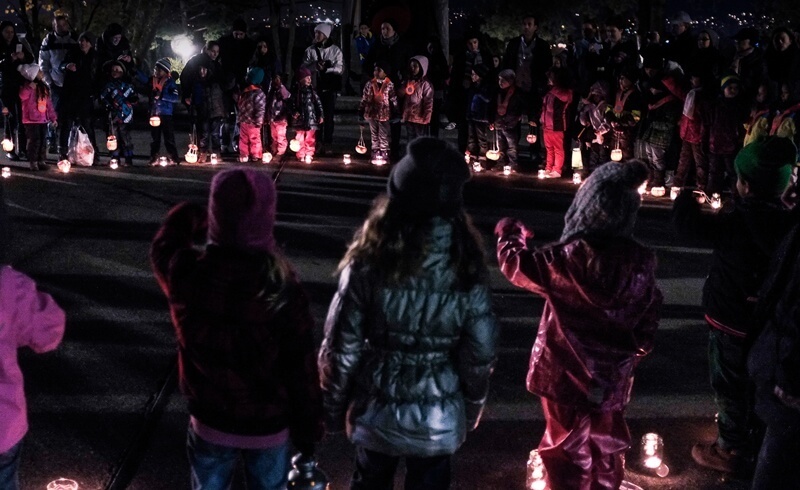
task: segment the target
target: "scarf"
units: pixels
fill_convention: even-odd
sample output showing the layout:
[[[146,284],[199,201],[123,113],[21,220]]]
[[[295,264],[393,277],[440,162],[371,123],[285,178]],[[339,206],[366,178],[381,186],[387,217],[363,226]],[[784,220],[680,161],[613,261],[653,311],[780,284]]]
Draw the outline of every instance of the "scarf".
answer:
[[[385,94],[389,85],[389,78],[387,77],[380,81],[374,77],[371,81],[373,94],[373,99],[376,104],[382,104],[385,99]]]
[[[394,44],[399,40],[399,35],[395,32],[391,37],[387,38],[381,37],[381,42],[382,44],[390,47]]]
[[[498,94],[498,98],[497,115],[500,116],[505,116],[507,111],[507,107],[510,100],[515,91],[515,88],[512,84],[507,91],[505,97],[502,94]]]
[[[782,111],[775,116],[772,122],[770,133],[774,135],[778,133],[778,131],[782,124],[785,119],[792,114],[800,111],[800,104],[796,104]]]
[[[166,82],[170,77],[166,76],[161,79],[160,79],[156,77],[152,77],[152,88],[154,93],[160,93],[162,90]]]
[[[618,116],[623,112],[626,101],[629,96],[633,91],[632,87],[631,89],[627,90],[628,91],[618,93],[616,97],[614,108],[614,113]]]

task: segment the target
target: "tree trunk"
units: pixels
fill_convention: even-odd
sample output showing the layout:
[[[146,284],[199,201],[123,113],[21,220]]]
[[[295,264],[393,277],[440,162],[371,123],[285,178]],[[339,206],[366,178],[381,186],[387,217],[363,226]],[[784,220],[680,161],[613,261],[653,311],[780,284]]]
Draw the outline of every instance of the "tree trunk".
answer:
[[[289,0],[289,31],[288,36],[286,58],[285,57],[284,69],[288,75],[286,85],[290,87],[293,77],[293,70],[292,63],[293,53],[296,31],[296,24],[295,20],[296,10],[296,0]]]
[[[435,23],[444,53],[445,58],[449,63],[450,58],[449,47],[450,49],[449,28],[449,4],[448,0],[436,0],[435,11],[434,9]]]
[[[269,0],[270,15],[269,22],[272,41],[272,47],[278,60],[282,60],[282,51],[280,43],[281,15],[282,6],[281,5],[280,0]],[[288,72],[287,66],[283,66],[283,71]]]

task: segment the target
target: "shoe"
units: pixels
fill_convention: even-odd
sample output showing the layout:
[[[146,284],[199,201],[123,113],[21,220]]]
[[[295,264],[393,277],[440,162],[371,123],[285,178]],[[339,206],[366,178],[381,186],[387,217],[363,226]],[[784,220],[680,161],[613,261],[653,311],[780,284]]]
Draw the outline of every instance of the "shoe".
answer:
[[[249,160],[249,158],[245,156],[246,157],[239,157],[238,159],[239,163],[247,163]]]
[[[666,171],[665,174],[665,186],[667,187],[671,187],[674,181],[674,177],[675,173],[674,171]]]
[[[704,467],[714,469],[719,471],[731,473],[736,469],[737,463],[737,452],[730,450],[726,450],[722,448],[715,442],[713,443],[698,443],[693,446],[691,452],[692,457],[697,464]]]
[[[29,165],[30,170],[35,171],[37,171],[38,170],[38,166],[37,162],[30,162]]]
[[[456,129],[457,128],[457,124],[454,122],[450,122],[443,128],[446,130],[451,131]]]
[[[561,173],[557,172],[558,171],[551,170],[545,174],[545,177],[549,179],[554,179],[561,178]]]

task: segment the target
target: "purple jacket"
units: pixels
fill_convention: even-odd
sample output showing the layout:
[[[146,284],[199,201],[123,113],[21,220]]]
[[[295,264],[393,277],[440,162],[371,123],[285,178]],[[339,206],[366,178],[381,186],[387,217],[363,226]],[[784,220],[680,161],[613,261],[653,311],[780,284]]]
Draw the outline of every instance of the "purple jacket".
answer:
[[[24,438],[28,428],[26,401],[23,385],[23,376],[17,361],[17,350],[21,347],[29,347],[38,354],[55,349],[61,341],[65,327],[65,316],[63,311],[54,301],[50,295],[37,291],[36,284],[32,279],[8,266],[2,266],[0,270],[0,453],[6,452]]]
[[[530,392],[560,404],[605,411],[621,410],[628,404],[633,383],[633,370],[641,358],[652,350],[659,312],[663,297],[655,282],[656,257],[653,252],[630,238],[576,239],[531,250],[526,246],[526,237],[533,235],[520,223],[516,221],[494,231],[498,234],[497,255],[501,271],[514,284],[542,296],[545,304],[530,360],[526,386]]]

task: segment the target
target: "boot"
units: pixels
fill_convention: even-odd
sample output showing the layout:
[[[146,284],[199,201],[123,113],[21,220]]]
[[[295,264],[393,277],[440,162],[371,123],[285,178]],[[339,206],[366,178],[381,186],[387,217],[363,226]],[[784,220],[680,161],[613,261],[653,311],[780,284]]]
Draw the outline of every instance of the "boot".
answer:
[[[38,169],[38,165],[37,162],[33,161],[32,160],[29,164],[30,170],[35,171],[39,170]]]

